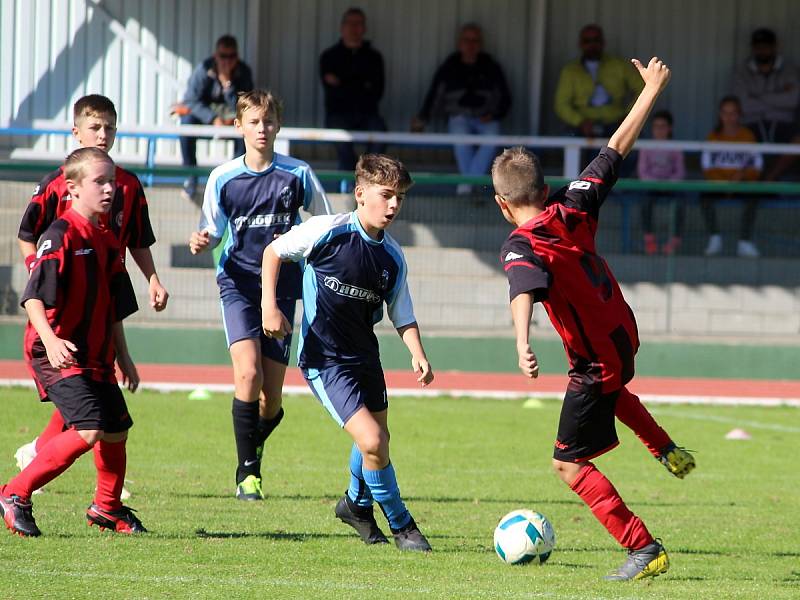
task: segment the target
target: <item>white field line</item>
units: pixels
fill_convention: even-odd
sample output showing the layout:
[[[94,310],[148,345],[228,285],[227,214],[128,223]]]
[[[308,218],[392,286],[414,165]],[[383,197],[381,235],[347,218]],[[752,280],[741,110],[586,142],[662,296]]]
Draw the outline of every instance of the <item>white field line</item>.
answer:
[[[649,410],[653,415],[674,417],[684,419],[690,419],[702,421],[715,422],[734,425],[738,427],[744,427],[752,429],[759,429],[791,433],[800,433],[800,427],[795,426],[767,423],[757,421],[743,420],[735,418],[703,413],[690,413],[661,408]]]
[[[740,397],[642,394],[638,397],[647,404],[742,406],[755,406],[770,407],[787,406],[800,408],[800,398],[760,397]],[[531,392],[523,391],[443,389],[397,388],[389,388],[389,395],[400,397],[435,397],[440,396],[453,397],[485,398],[515,400],[533,398],[545,399],[560,398],[563,394],[563,389]],[[142,382],[140,389],[160,392],[191,391],[202,388],[210,392],[233,393],[233,384],[207,384],[203,385],[179,382]],[[34,387],[33,381],[27,379],[0,379],[0,387]],[[309,395],[310,391],[306,386],[288,385],[283,388],[285,394]]]

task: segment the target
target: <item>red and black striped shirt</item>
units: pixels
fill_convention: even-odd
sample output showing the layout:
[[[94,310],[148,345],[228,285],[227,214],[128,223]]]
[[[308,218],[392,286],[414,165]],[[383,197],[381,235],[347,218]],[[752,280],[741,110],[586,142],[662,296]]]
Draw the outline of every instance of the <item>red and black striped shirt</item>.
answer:
[[[612,149],[605,147],[581,174],[580,178],[554,193],[546,202],[544,211],[512,232],[502,248],[501,259],[509,281],[511,301],[521,293],[531,293],[535,301],[542,302],[554,327],[561,337],[570,363],[570,375],[581,379],[588,384],[601,384],[604,393],[619,389],[632,379],[634,372],[634,357],[639,346],[638,332],[634,316],[605,260],[597,253],[595,242],[600,207],[617,179],[622,157]]]
[[[25,331],[24,354],[40,393],[44,398],[47,387],[60,380],[77,375],[86,375],[97,381],[116,383],[114,368],[115,352],[112,336],[112,324],[123,319],[138,309],[132,286],[121,259],[117,241],[107,229],[100,228],[73,210],[68,210],[43,233],[39,240],[37,258],[31,265],[32,271],[21,300],[21,306],[31,299],[40,299],[45,306],[47,318],[56,335],[73,343],[77,348],[75,365],[66,369],[55,369],[50,365],[41,338],[29,322]]]
[[[135,174],[117,166],[115,171],[116,189],[110,212],[100,217],[100,224],[111,231],[119,244],[123,261],[126,248],[146,248],[156,242],[150,221],[148,207],[143,188]],[[71,199],[67,189],[62,166],[46,176],[37,186],[20,223],[18,239],[36,244],[46,229],[71,207]]]

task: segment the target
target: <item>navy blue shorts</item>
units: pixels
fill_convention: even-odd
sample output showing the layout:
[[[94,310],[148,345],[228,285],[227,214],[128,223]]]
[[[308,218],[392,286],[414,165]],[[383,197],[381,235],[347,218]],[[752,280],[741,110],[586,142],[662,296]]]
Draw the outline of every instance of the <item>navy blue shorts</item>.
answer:
[[[98,382],[85,375],[75,375],[59,381],[47,387],[47,396],[57,407],[65,423],[77,430],[99,430],[109,433],[120,433],[129,430],[133,424],[120,388],[114,383]]]
[[[383,371],[379,365],[342,365],[323,369],[305,368],[301,370],[313,393],[342,428],[352,416],[364,405],[371,412],[379,412],[388,409],[388,401]]]
[[[254,339],[260,341],[262,356],[288,366],[289,361],[292,335],[288,335],[282,340],[267,337],[262,330],[260,287],[249,289],[244,289],[227,279],[219,279],[220,299],[223,322],[228,348],[235,342],[247,339]],[[292,299],[278,299],[278,306],[290,323],[294,323],[296,300]]]

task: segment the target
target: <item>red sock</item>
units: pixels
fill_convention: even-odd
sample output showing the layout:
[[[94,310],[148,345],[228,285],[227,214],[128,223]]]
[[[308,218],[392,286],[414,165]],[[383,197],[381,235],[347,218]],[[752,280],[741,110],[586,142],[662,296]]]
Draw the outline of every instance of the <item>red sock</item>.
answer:
[[[671,438],[658,424],[644,406],[636,395],[629,392],[627,388],[623,387],[616,401],[615,415],[618,419],[635,433],[644,444],[653,456],[659,457],[659,451],[671,442]]]
[[[35,448],[38,453],[52,439],[64,431],[65,427],[65,424],[59,410],[54,410],[48,423],[44,429],[39,435],[35,443]]]
[[[15,494],[25,499],[30,498],[32,492],[44,486],[67,469],[79,457],[91,448],[75,429],[69,429],[51,439],[49,443],[40,450],[32,462],[5,486],[4,495],[8,496]]]
[[[97,484],[94,503],[103,509],[112,511],[120,509],[122,505],[120,498],[126,470],[126,440],[114,443],[103,441],[98,442],[94,447],[94,459],[97,472]]]
[[[616,540],[624,547],[631,550],[641,549],[652,542],[653,538],[640,518],[633,514],[628,508],[612,484],[593,464],[588,463],[580,472],[570,487],[574,490],[588,506],[596,517]]]

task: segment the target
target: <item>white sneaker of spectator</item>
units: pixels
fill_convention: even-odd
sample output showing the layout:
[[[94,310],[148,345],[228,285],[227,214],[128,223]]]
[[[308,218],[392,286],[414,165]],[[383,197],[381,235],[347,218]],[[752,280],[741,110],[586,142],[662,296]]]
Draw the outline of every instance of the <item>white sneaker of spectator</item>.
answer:
[[[739,257],[753,258],[757,258],[760,256],[760,252],[752,241],[748,240],[739,240],[737,246],[737,253]]]
[[[719,234],[712,234],[709,238],[705,251],[705,256],[712,256],[720,254],[722,250],[722,236]]]

